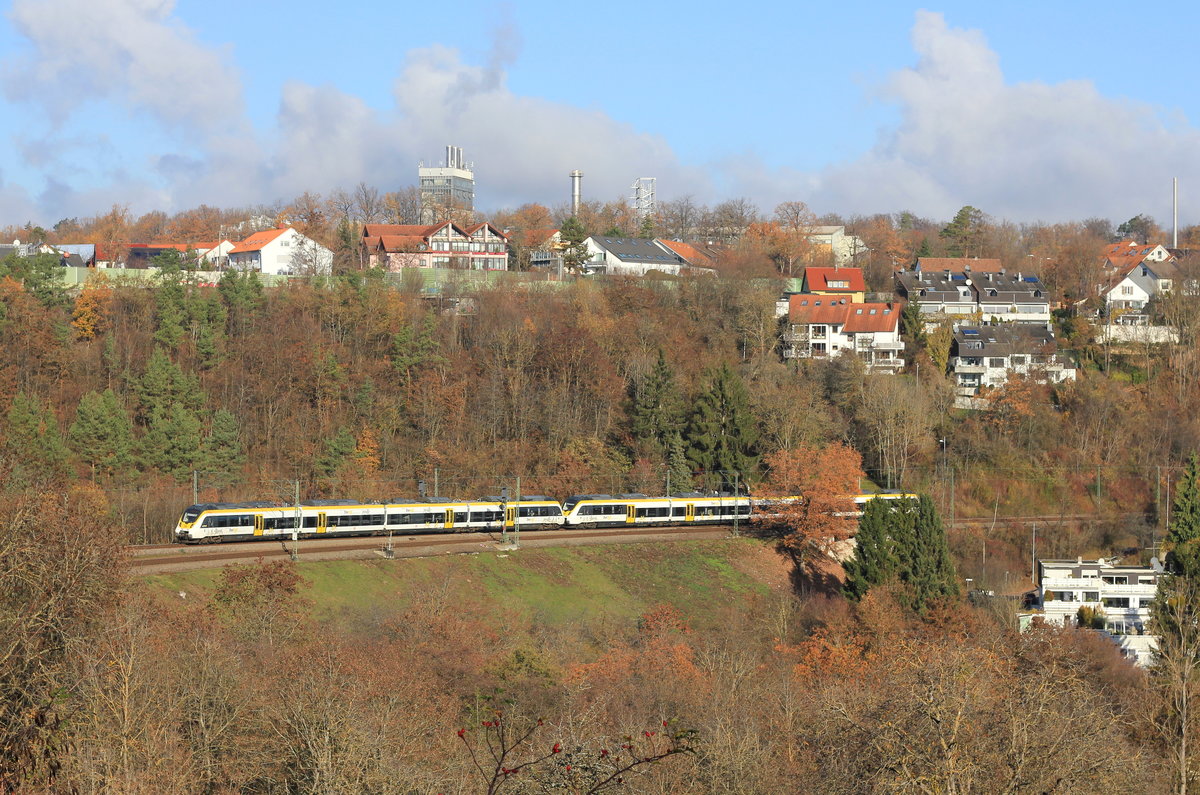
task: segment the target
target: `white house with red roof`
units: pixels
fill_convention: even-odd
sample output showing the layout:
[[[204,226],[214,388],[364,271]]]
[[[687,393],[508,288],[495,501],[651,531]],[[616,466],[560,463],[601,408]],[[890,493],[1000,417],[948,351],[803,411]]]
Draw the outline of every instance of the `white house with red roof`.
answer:
[[[845,298],[812,294],[792,294],[789,299],[789,331],[784,334],[784,357],[802,359],[821,358],[845,355],[855,355],[862,359],[870,370],[894,373],[904,366],[903,354],[904,344],[901,339],[899,322],[902,304],[853,302]]]
[[[254,271],[272,275],[327,275],[332,272],[333,252],[289,226],[256,232],[233,246],[229,251],[229,266],[235,270]]]
[[[451,268],[471,270],[508,270],[508,237],[489,222],[462,227],[450,221],[425,225],[367,224],[363,227],[362,245],[370,266],[396,272],[408,267],[435,268]]]
[[[1098,287],[1098,293],[1102,296],[1110,311],[1135,312],[1142,310],[1151,299],[1170,291],[1177,275],[1176,258],[1163,246],[1155,244],[1139,244],[1133,241],[1123,241],[1106,247],[1104,254],[1104,280]]]

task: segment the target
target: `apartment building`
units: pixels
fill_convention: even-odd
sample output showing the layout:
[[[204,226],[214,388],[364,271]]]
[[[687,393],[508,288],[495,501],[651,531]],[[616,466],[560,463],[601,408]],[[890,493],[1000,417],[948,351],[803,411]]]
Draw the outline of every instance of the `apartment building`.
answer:
[[[1124,566],[1104,559],[1088,560],[1078,558],[1074,560],[1038,560],[1038,605],[1047,623],[1063,626],[1077,625],[1081,607],[1089,607],[1102,613],[1103,631],[1119,645],[1126,656],[1141,665],[1148,665],[1152,660],[1155,644],[1154,637],[1149,634],[1150,607],[1155,597],[1160,572],[1154,567]]]

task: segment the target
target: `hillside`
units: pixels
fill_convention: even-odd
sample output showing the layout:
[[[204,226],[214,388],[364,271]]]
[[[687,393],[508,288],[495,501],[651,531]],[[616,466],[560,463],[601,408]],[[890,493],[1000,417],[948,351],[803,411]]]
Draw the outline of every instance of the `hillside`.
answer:
[[[579,624],[596,621],[633,624],[645,611],[662,604],[673,605],[696,627],[713,627],[727,607],[742,601],[758,599],[788,587],[787,562],[766,543],[746,538],[715,541],[555,548],[387,561],[332,561],[301,564],[298,570],[305,584],[302,590],[318,620],[359,622],[401,612],[434,591],[449,604],[470,603],[528,626]],[[216,569],[145,578],[151,588],[168,597],[186,592],[188,600],[203,600],[211,596],[221,572]]]

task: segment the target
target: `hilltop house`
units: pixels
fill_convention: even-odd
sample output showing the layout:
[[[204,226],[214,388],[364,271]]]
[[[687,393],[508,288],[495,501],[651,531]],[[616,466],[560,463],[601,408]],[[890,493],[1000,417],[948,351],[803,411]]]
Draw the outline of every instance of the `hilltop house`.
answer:
[[[585,273],[603,273],[611,275],[643,276],[651,270],[674,275],[691,267],[678,253],[655,240],[635,238],[620,238],[593,236],[584,240],[590,256],[583,266]]]
[[[395,272],[407,267],[438,268],[452,268],[468,270],[508,270],[508,237],[488,222],[462,227],[449,220],[434,224],[424,225],[367,224],[363,228],[362,246],[371,267],[379,267]]]
[[[333,256],[330,250],[290,227],[285,227],[256,232],[230,248],[228,257],[230,267],[237,270],[258,272],[276,275],[314,275],[331,273]]]

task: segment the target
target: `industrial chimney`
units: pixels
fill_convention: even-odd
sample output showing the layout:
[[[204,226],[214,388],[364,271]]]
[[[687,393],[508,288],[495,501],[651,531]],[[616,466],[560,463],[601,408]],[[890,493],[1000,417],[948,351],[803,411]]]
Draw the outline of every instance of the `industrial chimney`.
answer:
[[[577,217],[580,209],[581,199],[581,185],[583,172],[579,170],[573,170],[570,175],[572,186],[572,190],[571,209],[572,215]]]

